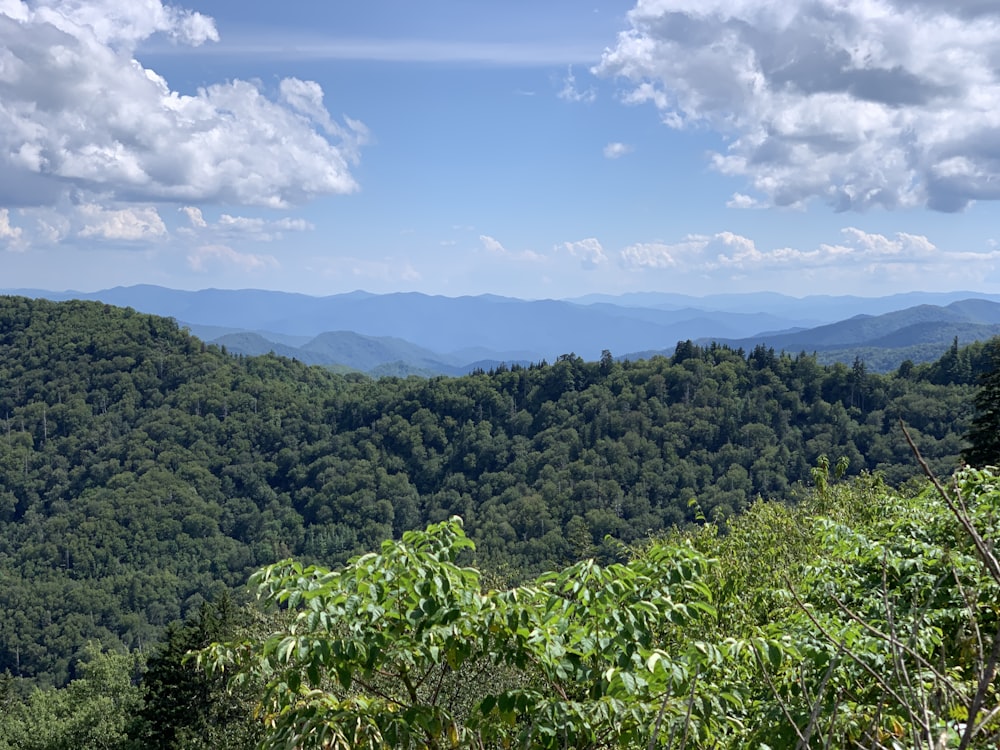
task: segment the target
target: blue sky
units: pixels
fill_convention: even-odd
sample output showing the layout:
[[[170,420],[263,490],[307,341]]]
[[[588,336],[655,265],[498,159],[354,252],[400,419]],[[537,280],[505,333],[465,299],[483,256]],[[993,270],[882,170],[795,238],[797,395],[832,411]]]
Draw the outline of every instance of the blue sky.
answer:
[[[635,291],[820,293],[878,295],[910,290],[1000,290],[1000,7],[972,0],[835,0],[780,4],[759,0],[637,0],[633,2],[405,1],[253,3],[199,0],[171,7],[156,0],[0,0],[0,288],[92,289],[147,282],[178,288],[267,288],[312,293],[418,291],[451,296],[486,293],[535,298]]]

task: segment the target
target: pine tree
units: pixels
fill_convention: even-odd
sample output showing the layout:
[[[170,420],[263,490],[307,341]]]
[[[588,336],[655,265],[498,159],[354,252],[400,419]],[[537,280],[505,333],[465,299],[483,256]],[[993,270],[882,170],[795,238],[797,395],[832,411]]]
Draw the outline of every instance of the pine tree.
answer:
[[[224,593],[213,603],[204,603],[196,614],[183,624],[175,623],[168,627],[164,642],[159,651],[149,659],[143,683],[146,691],[145,705],[140,713],[144,722],[137,729],[139,743],[146,748],[168,750],[179,748],[191,750],[253,747],[261,727],[252,718],[252,700],[247,690],[234,692],[227,689],[224,677],[208,675],[186,657],[190,651],[206,647],[212,642],[234,637],[246,618],[228,594]]]
[[[992,369],[981,377],[979,388],[974,401],[977,413],[966,436],[970,446],[963,451],[963,458],[968,464],[978,467],[990,465],[1000,465],[1000,338],[995,338],[990,343],[992,362]]]

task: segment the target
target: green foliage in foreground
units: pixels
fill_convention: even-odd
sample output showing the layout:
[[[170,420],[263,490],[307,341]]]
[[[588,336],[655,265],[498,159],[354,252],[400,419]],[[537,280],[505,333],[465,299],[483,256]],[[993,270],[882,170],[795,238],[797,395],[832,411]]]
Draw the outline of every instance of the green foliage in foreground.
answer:
[[[287,629],[260,643],[221,645],[207,652],[214,668],[240,663],[269,680],[262,704],[268,747],[432,747],[514,743],[524,747],[548,748],[632,745],[643,741],[652,726],[665,738],[683,730],[706,739],[729,732],[727,713],[740,696],[710,689],[722,680],[723,653],[715,646],[679,637],[694,630],[702,617],[714,615],[710,592],[701,580],[708,561],[691,547],[655,545],[630,562],[602,568],[591,559],[538,579],[534,584],[504,591],[483,591],[478,571],[457,565],[458,553],[472,547],[457,518],[383,544],[381,553],[364,555],[337,572],[285,562],[261,570],[252,581],[262,602],[292,607],[297,614]],[[688,700],[689,688],[701,680],[697,707]]]
[[[988,542],[1000,531],[1000,480],[993,471],[964,470],[946,487],[898,494],[871,477],[848,485],[827,485],[800,509],[759,502],[721,538],[707,531],[651,544],[627,562],[602,567],[588,560],[516,588],[484,592],[479,572],[460,563],[472,546],[456,518],[407,535],[334,571],[282,562],[259,571],[251,580],[261,601],[284,610],[283,625],[268,638],[214,645],[197,657],[213,671],[237,670],[236,680],[262,680],[263,748],[456,748],[823,747],[898,748],[995,747],[1000,737],[1000,701],[994,680],[1000,648],[1000,568]]]

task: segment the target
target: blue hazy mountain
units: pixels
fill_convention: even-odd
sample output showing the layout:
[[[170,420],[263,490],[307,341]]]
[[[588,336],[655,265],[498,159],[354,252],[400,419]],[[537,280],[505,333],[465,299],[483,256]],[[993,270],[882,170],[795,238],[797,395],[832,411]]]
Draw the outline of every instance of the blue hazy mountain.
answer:
[[[687,307],[723,312],[750,313],[765,313],[784,318],[812,319],[814,325],[839,321],[861,314],[879,315],[925,304],[945,306],[957,301],[978,300],[1000,302],[1000,295],[966,291],[949,292],[909,292],[877,297],[864,297],[848,295],[812,295],[800,298],[771,292],[708,295],[701,297],[680,294],[651,292],[622,294],[617,296],[601,295],[589,295],[568,300],[581,304],[607,303],[630,307],[644,307],[675,310]]]
[[[1000,328],[1000,303],[982,299],[968,299],[954,302],[945,306],[923,304],[879,315],[857,315],[848,319],[802,331],[761,334],[739,339],[719,339],[719,342],[737,347],[750,348],[759,344],[787,351],[819,351],[864,345],[894,348],[922,343],[951,342],[956,335],[967,341],[995,335],[994,328]]]
[[[244,331],[256,332],[273,341],[278,336],[314,336],[331,331],[350,331],[364,336],[398,338],[434,352],[448,353],[474,347],[487,353],[519,352],[527,359],[552,359],[561,354],[571,352],[595,360],[604,349],[620,352],[653,347],[670,347],[678,340],[708,336],[747,336],[764,329],[800,327],[816,320],[751,313],[704,310],[690,306],[673,310],[643,309],[606,303],[587,305],[558,300],[525,300],[489,295],[450,298],[413,293],[376,295],[360,292],[322,297],[257,290],[221,290],[181,291],[143,285],[87,293],[29,290],[11,292],[56,299],[93,299],[146,312],[171,317],[188,326],[196,333],[208,326],[224,331],[219,336]],[[506,359],[492,354],[481,359]]]

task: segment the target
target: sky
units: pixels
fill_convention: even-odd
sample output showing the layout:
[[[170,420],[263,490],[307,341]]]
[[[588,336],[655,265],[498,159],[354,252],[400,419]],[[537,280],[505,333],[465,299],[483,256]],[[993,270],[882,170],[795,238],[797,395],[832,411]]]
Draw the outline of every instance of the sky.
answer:
[[[326,295],[361,289],[377,293],[412,291],[453,296],[487,293],[533,299],[640,291],[882,295],[914,290],[1000,292],[1000,4],[993,0],[631,0],[399,0],[262,2],[195,0],[172,6],[156,0],[0,0],[0,287],[90,291],[139,282],[183,289],[258,288]]]

